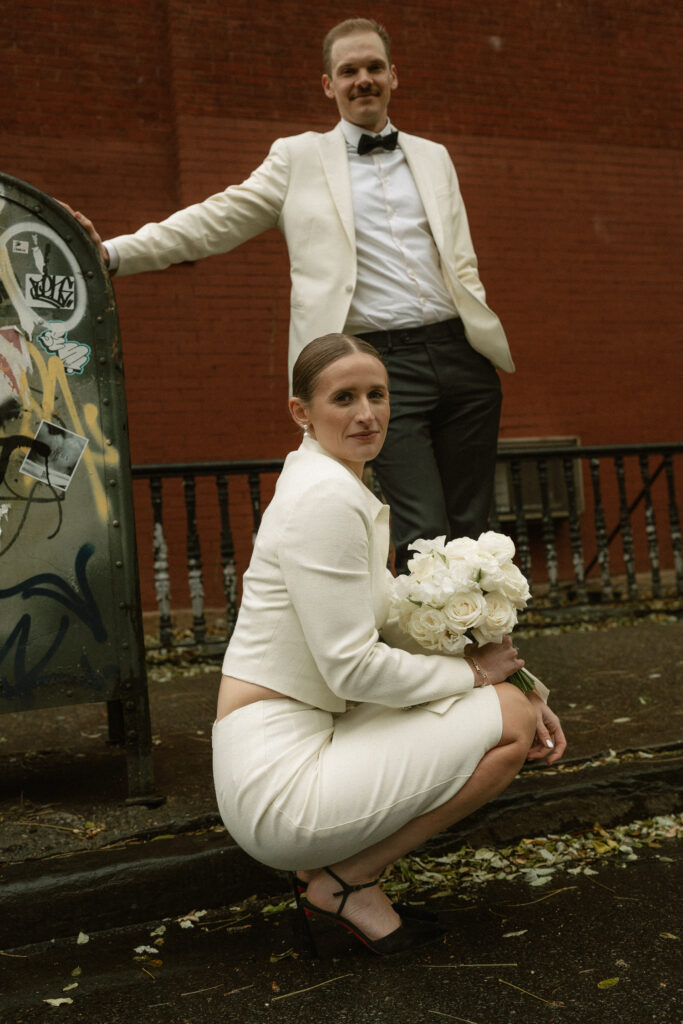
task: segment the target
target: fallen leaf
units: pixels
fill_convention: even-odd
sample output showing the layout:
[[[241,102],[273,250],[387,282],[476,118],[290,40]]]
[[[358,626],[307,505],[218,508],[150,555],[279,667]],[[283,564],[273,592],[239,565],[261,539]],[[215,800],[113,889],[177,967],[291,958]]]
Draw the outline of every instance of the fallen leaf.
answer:
[[[523,930],[512,932],[504,933],[502,937],[505,938],[512,937],[516,937],[525,934],[529,929],[523,929]]]
[[[673,940],[680,940],[680,936],[667,932],[659,933],[660,937]]]
[[[68,997],[61,997],[63,998],[48,999],[44,999],[43,1002],[55,1007],[66,1004],[72,1004],[73,1000]]]
[[[613,722],[616,724],[626,723],[631,721],[631,717],[621,717],[613,719]]]
[[[79,933],[76,942],[80,945],[88,943],[90,941],[90,937],[82,931]]]
[[[597,987],[600,989],[606,989],[616,985],[619,981],[618,976],[613,978],[605,979],[597,983]]]

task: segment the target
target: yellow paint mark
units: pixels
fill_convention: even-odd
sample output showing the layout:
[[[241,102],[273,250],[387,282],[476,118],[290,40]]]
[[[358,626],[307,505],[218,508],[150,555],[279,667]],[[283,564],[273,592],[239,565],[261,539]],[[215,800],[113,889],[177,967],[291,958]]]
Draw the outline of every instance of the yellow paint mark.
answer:
[[[67,376],[62,362],[56,355],[52,355],[46,360],[34,344],[30,343],[29,347],[34,367],[39,376],[43,394],[42,405],[30,395],[30,411],[39,418],[52,421],[58,393],[62,397],[68,412],[68,419],[62,416],[72,431],[80,435],[89,437],[89,443],[83,452],[82,461],[85,465],[92,490],[96,509],[102,520],[106,522],[108,514],[108,504],[105,490],[96,465],[97,448],[107,465],[118,465],[119,455],[115,448],[107,446],[98,423],[98,410],[94,404],[88,403],[82,411],[88,428],[87,432],[77,406],[73,398]],[[30,432],[30,413],[27,409],[22,420],[22,432]]]

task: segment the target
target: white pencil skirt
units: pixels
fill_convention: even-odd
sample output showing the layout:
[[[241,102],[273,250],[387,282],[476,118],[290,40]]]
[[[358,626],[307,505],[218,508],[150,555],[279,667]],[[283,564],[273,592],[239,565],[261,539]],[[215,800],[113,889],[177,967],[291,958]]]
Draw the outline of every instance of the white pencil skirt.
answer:
[[[404,711],[373,704],[361,704],[337,716],[288,698],[263,700],[239,709],[213,725],[214,782],[220,814],[231,836],[252,857],[275,868],[289,870],[317,868],[340,861],[388,837],[414,818],[443,804],[462,787],[486,752],[498,744],[502,731],[502,716],[495,687],[482,687],[468,692],[441,715],[419,706]]]

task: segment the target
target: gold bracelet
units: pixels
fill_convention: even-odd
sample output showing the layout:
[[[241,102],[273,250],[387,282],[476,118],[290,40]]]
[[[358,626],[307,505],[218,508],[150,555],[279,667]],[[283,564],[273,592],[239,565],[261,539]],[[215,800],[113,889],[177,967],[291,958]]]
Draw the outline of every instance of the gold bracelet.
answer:
[[[482,669],[480,665],[475,658],[471,655],[471,660],[474,666],[476,671],[482,679],[481,686],[490,685],[490,681],[487,673]]]

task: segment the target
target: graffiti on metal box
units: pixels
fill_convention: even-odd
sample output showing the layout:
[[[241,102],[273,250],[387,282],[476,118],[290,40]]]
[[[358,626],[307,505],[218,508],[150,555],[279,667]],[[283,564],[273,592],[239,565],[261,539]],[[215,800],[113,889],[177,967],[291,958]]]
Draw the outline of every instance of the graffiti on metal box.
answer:
[[[64,503],[66,493],[78,485],[78,512],[83,511],[84,491],[95,515],[104,523],[108,514],[101,468],[118,466],[118,450],[104,435],[100,423],[98,385],[92,371],[86,384],[84,374],[91,369],[93,348],[89,336],[88,293],[84,273],[66,241],[50,226],[0,196],[0,506],[8,510],[0,526],[0,561],[28,529],[33,543],[35,529],[47,540],[62,534],[71,511]],[[82,380],[86,386],[76,393],[73,386]]]
[[[31,609],[21,616],[0,648],[0,673],[6,660],[11,662],[13,668],[8,677],[14,679],[13,685],[9,684],[7,678],[0,674],[0,697],[9,697],[18,694],[25,695],[38,681],[67,636],[73,616],[85,625],[98,644],[107,640],[107,631],[87,577],[87,565],[94,552],[93,546],[87,543],[82,545],[76,556],[74,567],[75,587],[57,574],[49,572],[37,573],[12,586],[0,589],[0,610],[3,602],[18,597],[28,602]],[[62,614],[56,629],[46,632],[40,625],[46,618],[40,599],[52,601],[64,608],[68,614]],[[29,650],[33,661],[28,664]],[[34,628],[34,617],[38,625]]]

